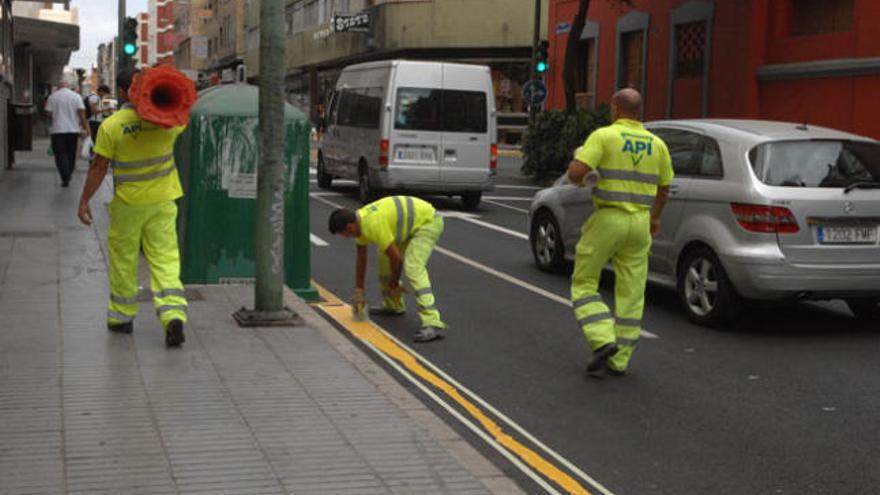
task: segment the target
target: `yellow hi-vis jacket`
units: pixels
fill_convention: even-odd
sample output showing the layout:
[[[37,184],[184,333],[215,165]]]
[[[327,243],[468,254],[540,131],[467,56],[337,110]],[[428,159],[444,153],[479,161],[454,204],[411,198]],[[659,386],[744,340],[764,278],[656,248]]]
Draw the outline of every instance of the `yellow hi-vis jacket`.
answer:
[[[99,129],[94,149],[95,153],[110,160],[114,181],[116,198],[128,204],[137,205],[154,204],[177,199],[183,195],[173,156],[175,142],[186,126],[167,128],[142,120],[130,104],[125,104],[121,109],[103,121]]]
[[[356,240],[357,244],[363,246],[374,243],[382,253],[393,243],[401,246],[409,240],[414,232],[424,225],[433,221],[435,214],[435,209],[431,204],[421,199],[409,196],[392,196],[380,199],[361,208],[357,212],[357,219],[361,234]]]
[[[650,209],[656,197],[658,186],[669,186],[674,176],[670,156],[665,143],[658,137],[647,131],[640,122],[628,119],[619,119],[611,125],[596,130],[587,139],[584,145],[576,150],[574,158],[598,171],[600,178],[593,192],[593,201],[595,208],[613,206],[632,213]]]

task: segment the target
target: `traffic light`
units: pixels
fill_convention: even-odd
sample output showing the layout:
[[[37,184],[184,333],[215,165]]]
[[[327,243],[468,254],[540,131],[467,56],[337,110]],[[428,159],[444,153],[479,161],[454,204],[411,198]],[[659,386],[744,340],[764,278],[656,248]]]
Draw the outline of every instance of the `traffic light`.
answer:
[[[539,43],[537,49],[535,67],[535,72],[539,74],[545,73],[549,68],[549,57],[548,53],[549,47],[549,41],[544,40]]]
[[[122,46],[124,55],[132,57],[136,54],[138,49],[137,45],[138,35],[137,31],[138,27],[138,21],[134,18],[130,17],[126,17],[123,27],[123,44]]]

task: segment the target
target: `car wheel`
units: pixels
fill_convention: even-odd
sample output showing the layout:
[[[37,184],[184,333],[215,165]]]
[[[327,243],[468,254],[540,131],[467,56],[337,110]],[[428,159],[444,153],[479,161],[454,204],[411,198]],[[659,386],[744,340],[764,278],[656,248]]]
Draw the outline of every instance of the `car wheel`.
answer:
[[[565,267],[565,259],[564,254],[565,250],[561,232],[558,223],[552,214],[546,211],[542,211],[537,214],[532,224],[530,239],[532,250],[536,264],[540,270],[555,273],[563,271]]]
[[[359,167],[358,182],[358,199],[364,204],[370,203],[376,199],[376,193],[370,184],[367,166],[363,164]]]
[[[853,299],[846,299],[846,303],[857,319],[866,322],[876,322],[880,321],[880,299],[872,298],[855,298]]]
[[[482,196],[482,191],[470,191],[462,194],[461,199],[464,210],[473,210],[477,208],[481,200]]]
[[[708,247],[697,247],[686,252],[680,263],[678,273],[678,292],[682,305],[691,320],[703,326],[720,326],[732,321],[740,302],[740,298],[731,284],[723,267],[716,255]]]
[[[333,178],[332,176],[326,173],[324,160],[322,154],[318,155],[317,171],[316,175],[318,187],[322,189],[329,189],[331,186]]]

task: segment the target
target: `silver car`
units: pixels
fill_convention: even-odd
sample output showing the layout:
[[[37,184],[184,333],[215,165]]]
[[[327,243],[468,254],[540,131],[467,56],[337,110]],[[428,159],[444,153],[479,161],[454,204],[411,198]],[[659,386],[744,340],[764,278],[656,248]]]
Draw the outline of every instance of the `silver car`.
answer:
[[[768,300],[813,300],[844,299],[857,318],[877,322],[880,308],[880,142],[865,137],[810,125],[763,121],[707,119],[656,121],[645,126],[665,141],[670,151],[676,176],[670,188],[670,199],[662,217],[662,227],[651,251],[649,281],[676,289],[687,315],[698,324],[713,326],[731,321],[743,299]],[[590,189],[558,184],[538,192],[532,202],[529,216],[531,245],[537,267],[549,271],[562,271],[573,257],[582,226],[593,209]]]

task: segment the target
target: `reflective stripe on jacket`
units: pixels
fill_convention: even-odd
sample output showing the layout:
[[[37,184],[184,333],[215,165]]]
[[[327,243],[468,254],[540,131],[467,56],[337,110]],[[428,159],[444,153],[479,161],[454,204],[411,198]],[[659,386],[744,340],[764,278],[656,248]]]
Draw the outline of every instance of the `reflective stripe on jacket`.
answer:
[[[631,212],[641,211],[652,208],[657,192],[658,186],[666,186],[671,183],[673,176],[672,164],[667,147],[662,140],[645,129],[640,122],[627,119],[619,119],[612,125],[596,130],[589,136],[584,145],[577,150],[574,158],[598,171],[600,178],[592,193],[595,207],[612,206]]]

